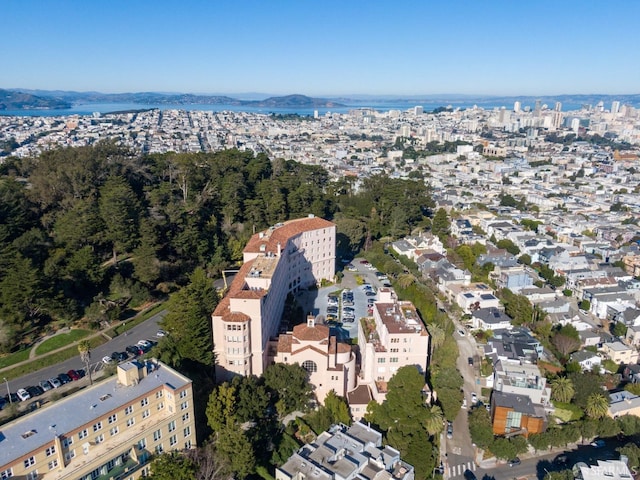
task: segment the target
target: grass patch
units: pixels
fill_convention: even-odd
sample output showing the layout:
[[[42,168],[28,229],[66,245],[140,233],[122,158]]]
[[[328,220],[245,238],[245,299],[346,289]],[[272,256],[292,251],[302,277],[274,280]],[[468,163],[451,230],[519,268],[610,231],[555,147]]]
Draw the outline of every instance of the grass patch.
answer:
[[[28,359],[30,354],[30,349],[25,349],[18,351],[2,357],[0,357],[0,369],[10,366]]]
[[[36,348],[36,355],[42,355],[75,342],[87,336],[93,332],[89,330],[77,329],[75,330],[71,330],[69,333],[59,334],[45,341]]]
[[[164,301],[154,305],[146,310],[144,310],[134,317],[126,320],[119,325],[111,329],[105,333],[112,338],[122,334],[127,331],[128,331],[153,316],[165,309]]]
[[[23,365],[21,365],[5,372],[2,375],[8,379],[12,379],[17,378],[26,374],[34,372],[44,368],[64,361],[79,355],[77,346],[73,345],[65,349],[50,355],[39,357]],[[92,349],[107,342],[106,339],[102,336],[98,336],[88,340]]]
[[[576,405],[569,403],[564,403],[553,401],[555,408],[554,415],[565,423],[568,422],[581,419],[583,416],[583,410]]]

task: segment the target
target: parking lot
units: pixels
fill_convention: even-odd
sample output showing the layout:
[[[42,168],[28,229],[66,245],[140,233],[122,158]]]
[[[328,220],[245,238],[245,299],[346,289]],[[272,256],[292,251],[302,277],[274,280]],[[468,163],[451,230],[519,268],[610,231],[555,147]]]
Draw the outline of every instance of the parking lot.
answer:
[[[369,316],[369,300],[378,300],[378,296],[374,294],[382,285],[369,265],[362,263],[363,259],[354,259],[349,265],[349,270],[346,265],[339,265],[343,269],[344,277],[341,283],[311,291],[304,291],[299,293],[296,299],[308,314],[314,314],[318,320],[324,322],[332,327],[332,333],[336,334],[340,339],[357,338],[359,318]],[[337,307],[334,301],[330,301],[330,296],[334,296],[338,301]],[[358,276],[364,281],[364,285],[358,282]],[[344,296],[343,293],[351,291],[351,295]],[[370,284],[370,288],[365,286]]]

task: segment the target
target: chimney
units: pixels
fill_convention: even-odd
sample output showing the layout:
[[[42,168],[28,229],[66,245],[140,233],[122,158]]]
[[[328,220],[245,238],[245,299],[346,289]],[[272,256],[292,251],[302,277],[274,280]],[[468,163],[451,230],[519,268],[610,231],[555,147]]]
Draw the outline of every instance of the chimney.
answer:
[[[281,245],[279,241],[277,244],[277,256],[280,257],[281,253]]]

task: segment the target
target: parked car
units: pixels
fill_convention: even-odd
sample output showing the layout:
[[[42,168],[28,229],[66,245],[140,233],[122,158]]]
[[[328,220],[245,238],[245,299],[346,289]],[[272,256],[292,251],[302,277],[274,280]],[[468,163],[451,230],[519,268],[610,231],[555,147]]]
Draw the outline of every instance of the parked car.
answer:
[[[391,283],[387,281],[383,282],[382,285],[384,287],[389,288],[391,287]]]
[[[474,365],[474,361],[473,357],[468,357],[468,362],[469,366],[473,366]]]
[[[58,375],[57,378],[62,385],[72,382],[72,378],[66,373],[62,373]]]
[[[508,463],[510,467],[516,466],[521,464],[521,460],[517,457],[514,458],[508,461]]]
[[[156,334],[157,337],[164,337],[168,335],[168,334],[165,330],[161,329],[159,329]]]
[[[141,355],[144,353],[140,348],[139,346],[135,345],[131,345],[126,347],[125,351],[131,355],[136,356]]]
[[[71,381],[76,381],[80,379],[81,377],[78,371],[72,369],[67,372],[67,375],[73,380]]]
[[[336,306],[329,306],[327,309],[327,313],[332,314],[337,314],[338,312],[338,307]]]
[[[102,358],[102,362],[106,365],[108,365],[112,363],[113,361],[111,357],[112,356],[105,356]]]
[[[5,401],[6,401],[9,403],[18,403],[20,402],[20,398],[18,396],[15,392],[11,392],[11,393],[4,396]]]
[[[465,469],[464,476],[465,480],[477,480],[477,478],[476,476],[471,470],[467,469],[466,471]]]
[[[329,296],[328,299],[328,306],[338,306],[339,302],[339,301],[338,297],[333,296]]]
[[[128,359],[128,355],[126,353],[122,352],[113,352],[111,355],[111,359],[116,362],[120,362],[124,361]]]
[[[22,388],[21,388],[17,390],[16,394],[20,401],[25,401],[31,398],[31,396],[26,389]]]
[[[447,437],[448,439],[452,439],[453,437],[453,425],[451,421],[448,421],[447,424]]]
[[[467,407],[467,400],[465,396],[463,399],[463,400],[461,408],[464,409],[468,408]]]
[[[471,400],[474,405],[478,402],[478,400],[477,396],[475,392],[472,392],[471,395]]]
[[[326,317],[327,322],[329,323],[337,321],[337,316],[333,314],[328,314]]]
[[[461,336],[465,336],[466,334],[464,330],[460,329],[459,328],[458,333]]]
[[[346,269],[351,272],[353,272],[357,271],[357,268],[352,264],[350,263],[346,265]]]
[[[59,388],[62,384],[61,380],[59,378],[53,377],[48,380],[53,387],[54,388]]]
[[[0,410],[2,410],[7,406],[9,405],[9,402],[6,401],[4,397],[0,397]]]
[[[33,398],[41,395],[45,392],[44,391],[40,386],[30,386],[25,388],[26,390],[29,394],[31,398]]]
[[[46,392],[53,389],[54,388],[52,385],[49,381],[50,380],[43,380],[39,382],[39,386]]]
[[[376,296],[376,292],[371,290],[367,290],[365,293],[365,295],[371,297]]]

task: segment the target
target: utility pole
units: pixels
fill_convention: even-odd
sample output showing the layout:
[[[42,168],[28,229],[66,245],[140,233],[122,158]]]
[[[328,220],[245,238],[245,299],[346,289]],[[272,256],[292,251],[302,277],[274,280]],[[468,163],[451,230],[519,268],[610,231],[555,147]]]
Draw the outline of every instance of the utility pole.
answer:
[[[3,379],[6,385],[7,391],[8,396],[10,404],[12,404],[12,399],[10,390],[9,385],[9,383],[6,377],[3,377]]]

